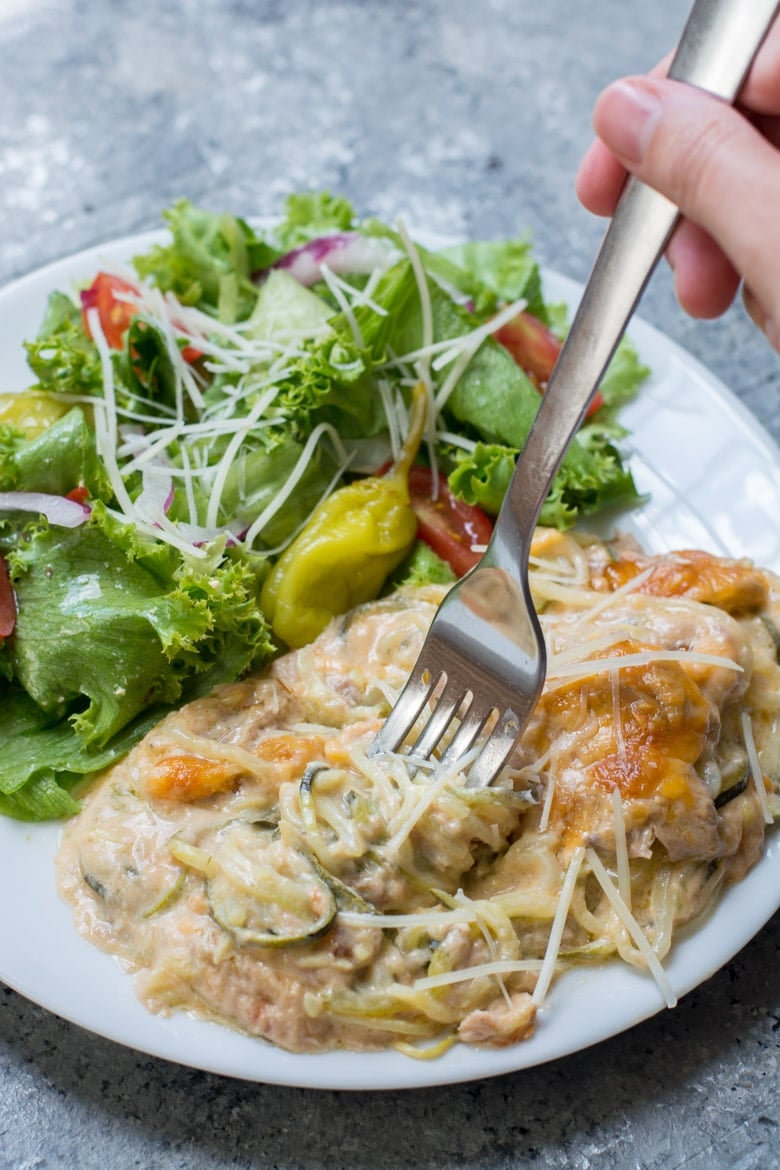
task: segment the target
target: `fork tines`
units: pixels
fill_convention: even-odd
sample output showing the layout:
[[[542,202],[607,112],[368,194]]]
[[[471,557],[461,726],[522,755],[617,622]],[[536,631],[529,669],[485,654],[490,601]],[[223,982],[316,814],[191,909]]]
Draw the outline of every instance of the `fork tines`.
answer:
[[[408,748],[409,760],[428,761],[450,731],[453,735],[437,763],[442,768],[455,768],[459,760],[468,768],[467,786],[477,787],[489,784],[510,755],[520,730],[519,716],[511,708],[501,712],[499,708],[476,700],[474,691],[457,676],[442,671],[436,674],[423,667],[414,671],[369,750],[371,756],[399,750],[422,716],[426,716],[424,724]],[[487,737],[470,767],[468,757],[483,732]]]

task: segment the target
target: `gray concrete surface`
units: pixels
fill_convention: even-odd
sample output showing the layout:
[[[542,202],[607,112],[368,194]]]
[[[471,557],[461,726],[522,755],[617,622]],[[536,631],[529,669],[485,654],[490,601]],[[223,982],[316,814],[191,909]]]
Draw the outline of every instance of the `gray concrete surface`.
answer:
[[[686,6],[679,0],[339,0],[90,0],[0,0],[0,284],[79,248],[157,224],[160,209],[179,194],[249,215],[275,212],[288,189],[326,186],[352,197],[358,209],[457,234],[498,237],[531,227],[541,261],[579,279],[586,275],[602,230],[575,201],[572,176],[589,136],[590,109],[600,86],[618,73],[646,68],[675,40]],[[0,987],[0,1167],[16,1170],[204,1170],[208,1167],[392,1170],[419,1167],[483,1170],[523,1166],[659,1170],[769,1170],[780,1165],[780,963],[780,921],[776,918],[733,962],[673,1011],[586,1052],[538,1069],[484,1082],[407,1093],[337,1094],[240,1083],[151,1059],[94,1037]],[[780,364],[737,307],[717,324],[693,323],[678,312],[667,273],[658,271],[641,312],[716,370],[780,439]]]

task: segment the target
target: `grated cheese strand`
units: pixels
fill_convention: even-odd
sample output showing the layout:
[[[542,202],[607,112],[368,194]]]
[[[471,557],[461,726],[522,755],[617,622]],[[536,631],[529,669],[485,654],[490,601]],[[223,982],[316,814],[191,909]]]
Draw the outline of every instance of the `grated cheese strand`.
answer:
[[[398,412],[395,406],[392,389],[388,379],[381,376],[378,380],[378,387],[383,410],[387,422],[391,453],[393,462],[398,460],[402,444]]]
[[[621,761],[626,762],[626,747],[620,698],[620,667],[616,666],[609,671],[613,717],[617,754]]]
[[[153,323],[162,335],[175,377],[175,396],[177,417],[183,420],[185,411],[184,404],[184,393],[185,389],[194,407],[199,410],[203,407],[204,401],[191,367],[183,358],[176,337],[176,333],[163,296],[159,289],[147,287],[145,291],[152,311]]]
[[[546,832],[549,826],[549,822],[555,790],[555,777],[552,772],[548,772],[546,778],[546,784],[545,797],[539,824],[539,832],[542,833]]]
[[[350,301],[352,305],[364,306],[380,317],[388,316],[388,310],[372,299],[372,294],[383,271],[376,268],[372,271],[371,278],[363,289],[358,288],[331,270],[327,264],[322,264],[321,271],[324,277],[327,268],[327,282],[331,288],[338,287]]]
[[[136,519],[135,509],[125,486],[116,457],[117,431],[117,418],[112,357],[100,323],[98,311],[91,307],[87,312],[87,319],[91,336],[95,343],[100,358],[104,395],[103,400],[95,399],[95,406],[100,407],[94,414],[96,445],[107,470],[112,489],[125,519],[132,521]]]
[[[451,340],[448,347],[433,360],[432,367],[437,372],[453,362],[464,350],[469,350],[473,354],[485,340],[514,318],[527,307],[527,300],[521,298],[505,306],[492,317],[469,332]]]
[[[550,647],[550,660],[557,665],[569,662],[581,662],[591,656],[613,647],[618,643],[635,634],[629,625],[613,627],[606,636],[582,640],[578,638],[575,643],[562,650]],[[551,642],[555,640],[556,629],[550,629]],[[564,629],[564,634],[570,637],[570,630]]]
[[[341,444],[339,433],[331,424],[323,422],[317,425],[311,433],[297,461],[284,486],[256,518],[248,530],[244,538],[245,547],[251,548],[256,538],[274,515],[282,508],[302,477],[310,463],[314,451],[322,436],[326,433],[333,442],[341,463],[333,480],[338,480],[349,462],[348,458]],[[326,494],[330,494],[331,484]]]
[[[627,845],[626,827],[623,806],[622,796],[619,788],[615,787],[611,793],[618,879],[618,886],[621,896],[627,907],[630,911],[632,901],[630,867]]]
[[[365,341],[361,330],[350,303],[344,291],[343,284],[338,279],[326,263],[322,263],[319,268],[321,274],[344,316],[352,334],[355,346],[360,350],[365,349]]]
[[[774,820],[770,807],[763,775],[753,733],[752,720],[750,712],[744,711],[741,716],[743,735],[752,777],[756,790],[764,821],[767,824],[773,824]]]
[[[477,445],[476,441],[447,430],[437,429],[436,433],[436,437],[439,442],[458,447],[469,452],[475,452]]]
[[[697,665],[719,666],[741,673],[745,670],[742,666],[727,657],[690,650],[659,649],[600,659],[593,659],[568,664],[552,662],[548,670],[548,678],[557,679],[567,679],[590,676],[612,671],[616,668],[639,667],[650,665],[654,662],[672,661]]]
[[[654,571],[652,565],[628,581],[617,589],[605,595],[595,590],[590,590],[595,602],[587,614],[580,615],[576,620],[577,624],[585,624],[601,614],[628,595],[637,592]]]
[[[593,848],[588,848],[586,852],[590,867],[620,920],[627,930],[654,978],[669,1009],[676,1006],[677,998],[666,975],[660,960],[648,941],[638,922],[629,909]]]
[[[498,962],[498,952],[497,941],[490,929],[484,914],[476,906],[477,913],[476,924],[482,935],[492,962]],[[501,972],[495,972],[495,977],[497,981],[502,995],[508,1007],[512,1007],[511,997],[507,989]],[[460,905],[471,905],[471,900],[467,898],[463,891],[459,890],[454,900]]]
[[[584,846],[579,846],[575,849],[567,870],[557,905],[543,962],[532,998],[536,1007],[540,1007],[544,1002],[553,978],[563,935],[574,891],[585,853]]]
[[[434,340],[432,303],[427,278],[418,249],[412,240],[403,222],[399,220],[397,224],[398,231],[411,264],[419,295],[422,323],[422,355],[420,359],[419,370],[420,378],[428,390],[432,390],[429,349]]]
[[[481,745],[477,745],[458,759],[454,765],[434,771],[429,783],[424,786],[416,786],[412,801],[413,807],[395,827],[391,827],[391,836],[381,849],[384,853],[395,854],[436,799],[457,776],[463,774],[481,749]]]
[[[422,991],[445,986],[477,978],[489,976],[501,976],[524,972],[540,972],[542,965],[542,960],[536,959],[505,959],[488,961],[484,963],[431,976],[421,977],[414,981],[413,987],[415,991]]]
[[[278,393],[278,386],[270,386],[257,401],[228,445],[217,467],[207,509],[206,522],[207,527],[216,527],[218,523],[220,505],[227,477],[242,445],[255,424],[273,402]]]

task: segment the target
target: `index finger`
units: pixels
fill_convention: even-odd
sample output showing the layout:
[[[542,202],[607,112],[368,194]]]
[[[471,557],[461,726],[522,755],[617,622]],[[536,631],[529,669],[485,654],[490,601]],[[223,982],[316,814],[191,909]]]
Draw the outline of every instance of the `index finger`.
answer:
[[[779,146],[780,131],[775,123],[764,123],[764,118],[780,116],[780,16],[774,23],[763,43],[737,101],[737,107],[747,114],[755,116],[754,121],[770,141]],[[605,146],[597,138],[586,151],[579,168],[575,184],[577,196],[585,207],[595,215],[610,216],[613,212],[626,178],[626,171]],[[667,76],[673,55],[670,51],[647,73],[652,79]]]
[[[626,171],[611,152],[597,137],[591,144],[582,159],[575,182],[576,193],[583,206],[592,213],[604,217],[612,215],[626,178]],[[671,51],[650,70],[648,76],[653,77],[666,77],[673,55]]]

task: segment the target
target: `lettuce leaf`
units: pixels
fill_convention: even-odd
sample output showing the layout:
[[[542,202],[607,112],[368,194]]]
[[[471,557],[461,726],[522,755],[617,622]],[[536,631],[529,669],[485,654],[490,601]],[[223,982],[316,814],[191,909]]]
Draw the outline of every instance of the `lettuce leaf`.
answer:
[[[245,319],[251,312],[257,298],[257,288],[251,279],[253,272],[267,266],[277,255],[243,219],[226,212],[212,212],[193,206],[187,199],[180,199],[163,215],[174,240],[168,245],[156,245],[148,253],[134,257],[133,263],[140,276],[150,278],[164,291],[171,291],[185,304],[199,306],[229,322]]]
[[[15,678],[44,713],[59,719],[67,716],[86,747],[104,745],[149,705],[172,705],[192,693],[195,687],[227,680],[267,658],[273,650],[267,625],[256,607],[256,577],[248,562],[228,560],[205,575],[182,567],[170,548],[150,549],[118,525],[101,525],[102,510],[96,508],[88,525],[70,532],[39,526],[8,558],[18,602],[17,624],[9,653]]]
[[[331,333],[325,340],[308,346],[305,356],[298,360],[280,393],[280,403],[302,437],[317,421],[331,421],[345,437],[376,435],[387,425],[374,374],[389,355],[415,352],[423,343],[423,323],[416,280],[410,262],[401,261],[382,276],[371,299],[386,311],[383,315],[359,304],[353,312],[365,345],[358,349],[348,323],[341,314],[330,318]],[[538,411],[540,400],[538,391],[505,348],[489,337],[480,347],[455,384],[444,413],[449,428],[478,440],[474,454],[451,450],[450,485],[457,496],[496,515],[514,467]],[[578,519],[614,502],[632,503],[639,498],[614,442],[619,432],[606,416],[594,427],[573,440],[543,512],[543,522],[568,528]],[[435,341],[454,340],[472,331],[479,318],[458,303],[433,280],[428,281]],[[609,401],[618,403],[633,394],[644,371],[631,347],[623,345],[608,387]],[[447,367],[438,376],[439,385],[447,374]]]
[[[223,513],[219,522],[237,521],[248,528],[276,497],[289,478],[303,453],[303,444],[287,437],[269,449],[245,447],[231,466],[226,478],[222,494]],[[265,547],[274,548],[288,540],[305,521],[323,497],[332,482],[337,469],[336,462],[321,445],[312,454],[294,488],[285,501],[284,507],[275,512],[260,532],[259,537]]]
[[[416,241],[415,246],[427,274],[447,292],[455,294],[458,300],[469,303],[469,309],[480,320],[494,313],[501,304],[524,298],[531,312],[548,324],[547,308],[543,296],[540,270],[533,256],[530,240],[525,237],[501,241],[475,241],[434,250],[427,248]],[[364,234],[387,239],[402,253],[405,249],[404,242],[398,232],[379,220],[371,219],[360,223],[360,229]]]
[[[102,394],[102,374],[100,358],[96,347],[85,331],[79,306],[65,293],[55,292],[49,296],[46,314],[35,340],[26,343],[27,361],[42,387],[48,390],[77,394]]]
[[[281,386],[277,401],[288,422],[291,434],[301,442],[318,422],[332,423],[344,438],[370,438],[386,428],[387,421],[374,373],[387,356],[389,346],[401,346],[395,351],[402,354],[408,339],[412,349],[421,329],[419,303],[416,299],[416,283],[410,262],[402,261],[382,275],[371,300],[383,310],[381,314],[364,305],[355,307],[354,314],[364,345],[359,348],[344,313],[337,313],[329,318],[330,333],[323,339],[306,342],[302,357],[290,363],[288,376]],[[403,324],[408,313],[415,327],[410,330]]]
[[[331,195],[328,191],[293,193],[285,200],[283,220],[274,228],[273,236],[281,251],[289,251],[319,237],[350,230],[355,226],[355,216],[353,206],[345,197]]]
[[[526,298],[528,310],[548,324],[539,268],[533,256],[529,238],[501,241],[468,242],[443,249],[438,255],[448,260],[469,278],[466,282],[460,281],[456,286],[472,295],[475,311],[493,310],[499,302],[511,303],[521,298]]]
[[[91,749],[86,746],[66,719],[53,720],[34,703],[20,686],[4,685],[0,689],[0,734],[4,750],[0,758],[0,814],[27,821],[38,821],[72,815],[81,807],[70,791],[85,778],[109,766],[128,752],[165,713],[153,707],[128,725],[103,748]]]
[[[651,371],[641,360],[635,347],[629,338],[623,337],[600,384],[600,390],[605,403],[598,415],[600,425],[607,423],[616,424],[616,417],[620,408],[635,397],[640,386],[649,376]],[[620,427],[620,433],[625,433],[624,428]]]
[[[619,453],[607,436],[594,428],[590,434],[590,443],[584,444],[578,436],[571,445],[541,512],[540,523],[564,530],[575,524],[580,517],[593,514],[615,504],[632,505],[640,499],[630,472],[624,467]],[[472,452],[457,451],[453,455],[455,466],[449,477],[449,485],[456,496],[494,515],[498,512],[509,484],[520,451],[514,447],[497,444],[478,443]]]
[[[32,440],[25,440],[20,437],[6,445],[0,442],[0,490],[18,490],[65,495],[78,485],[85,485],[92,496],[109,499],[112,493],[108,476],[97,453],[94,434],[88,425],[81,408],[75,407]]]
[[[404,587],[418,588],[430,584],[452,584],[456,579],[456,575],[448,564],[424,542],[418,539],[409,554],[393,573],[386,584],[385,592]]]

